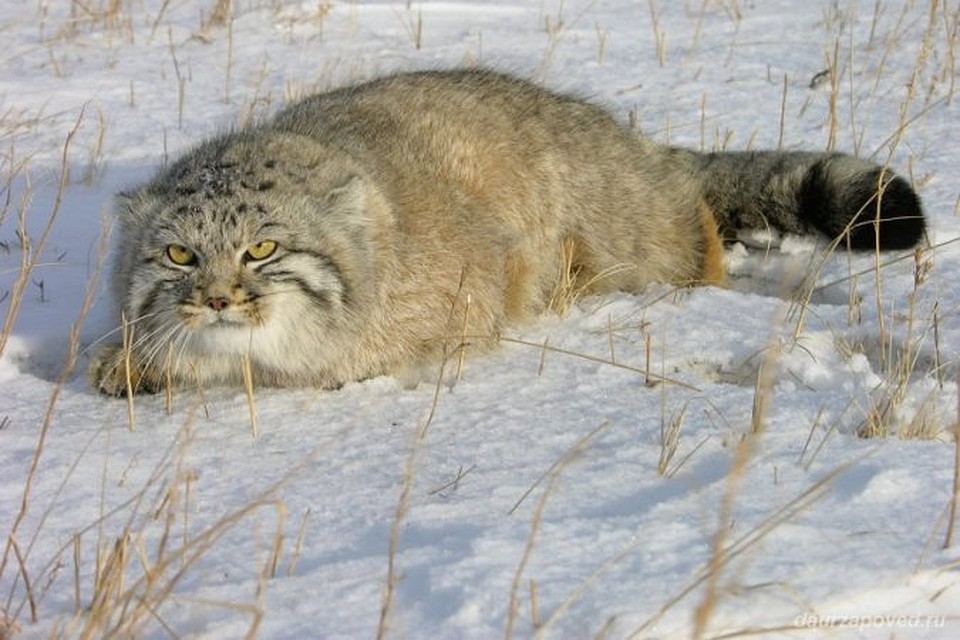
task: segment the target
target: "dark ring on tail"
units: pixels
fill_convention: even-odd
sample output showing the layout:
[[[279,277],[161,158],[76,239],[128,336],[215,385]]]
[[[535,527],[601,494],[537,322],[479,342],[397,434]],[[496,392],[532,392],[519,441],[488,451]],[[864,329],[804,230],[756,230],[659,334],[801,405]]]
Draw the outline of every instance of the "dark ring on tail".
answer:
[[[833,239],[849,232],[849,246],[854,249],[907,249],[916,245],[924,236],[925,224],[919,197],[907,181],[889,170],[878,167],[841,182],[830,174],[830,165],[834,158],[828,157],[813,164],[808,170],[798,193],[801,215]]]

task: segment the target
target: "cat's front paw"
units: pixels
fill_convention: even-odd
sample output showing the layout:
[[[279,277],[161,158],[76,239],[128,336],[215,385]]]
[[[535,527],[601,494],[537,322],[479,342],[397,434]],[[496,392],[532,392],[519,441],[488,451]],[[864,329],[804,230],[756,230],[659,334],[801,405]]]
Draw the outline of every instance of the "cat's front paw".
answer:
[[[143,371],[137,364],[135,359],[121,345],[111,345],[102,348],[91,361],[88,373],[91,386],[100,393],[115,397],[124,397],[131,391],[135,393],[155,393],[162,388],[162,377],[156,374],[151,376],[149,372]]]

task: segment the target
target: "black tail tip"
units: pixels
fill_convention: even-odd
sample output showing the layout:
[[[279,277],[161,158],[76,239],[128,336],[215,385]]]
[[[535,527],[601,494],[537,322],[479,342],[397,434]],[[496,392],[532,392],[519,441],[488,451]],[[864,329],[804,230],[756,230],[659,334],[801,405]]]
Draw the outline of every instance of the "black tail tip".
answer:
[[[899,250],[915,247],[923,238],[926,228],[920,197],[905,179],[884,168],[876,167],[847,176],[847,180],[838,180],[837,174],[830,171],[829,164],[820,164],[809,171],[805,187],[805,205],[813,207],[814,218],[819,220],[821,229],[832,236],[841,238],[841,244],[849,243],[850,248],[864,250],[876,249]]]
[[[919,196],[905,179],[878,169],[861,177],[861,203],[851,202],[859,213],[850,226],[850,246],[860,249],[871,249],[878,246],[883,249],[907,249],[915,246],[922,240],[925,230],[925,221]]]

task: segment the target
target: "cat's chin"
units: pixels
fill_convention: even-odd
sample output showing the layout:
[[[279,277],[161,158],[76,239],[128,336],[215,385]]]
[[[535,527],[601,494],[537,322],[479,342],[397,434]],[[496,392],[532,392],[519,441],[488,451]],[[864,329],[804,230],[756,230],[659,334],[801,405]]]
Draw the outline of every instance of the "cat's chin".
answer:
[[[256,328],[248,324],[221,321],[192,331],[190,335],[190,348],[206,355],[243,355],[250,352]]]

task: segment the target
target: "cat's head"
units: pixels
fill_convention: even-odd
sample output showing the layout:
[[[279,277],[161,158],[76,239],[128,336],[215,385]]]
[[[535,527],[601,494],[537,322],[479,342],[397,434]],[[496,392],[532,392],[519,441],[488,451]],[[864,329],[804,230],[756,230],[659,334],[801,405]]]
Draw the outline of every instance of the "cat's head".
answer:
[[[206,144],[184,157],[142,188],[118,198],[122,240],[115,281],[123,311],[134,328],[133,341],[148,358],[164,357],[168,350],[192,349],[207,353],[268,355],[291,348],[307,333],[322,341],[324,331],[335,331],[356,316],[357,308],[376,295],[379,226],[389,222],[389,211],[373,185],[347,158],[306,138],[275,133],[234,134]]]

